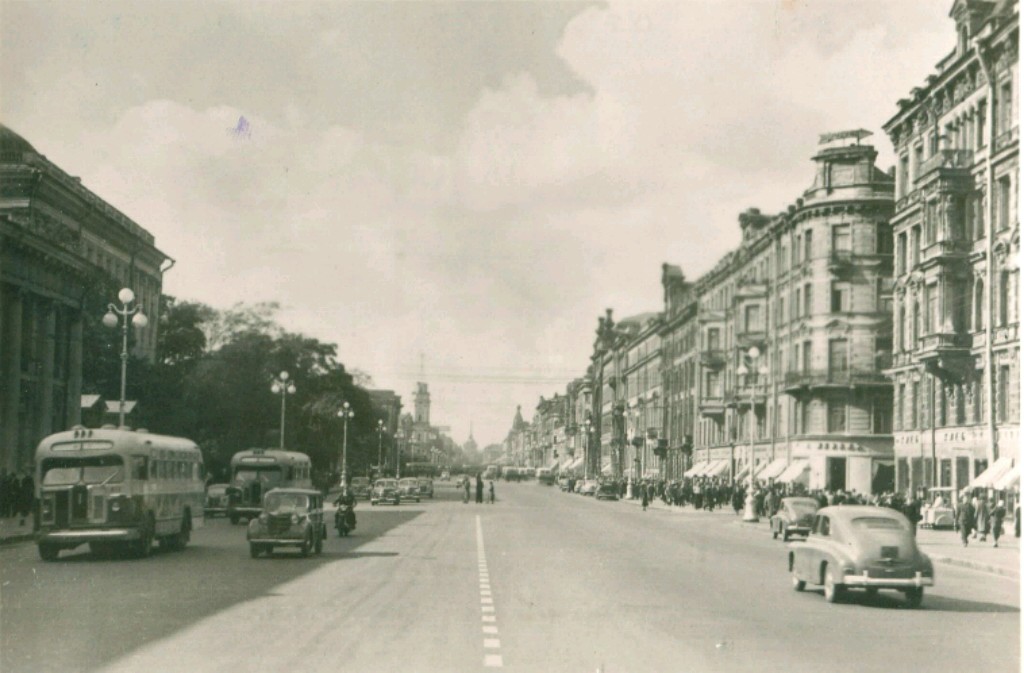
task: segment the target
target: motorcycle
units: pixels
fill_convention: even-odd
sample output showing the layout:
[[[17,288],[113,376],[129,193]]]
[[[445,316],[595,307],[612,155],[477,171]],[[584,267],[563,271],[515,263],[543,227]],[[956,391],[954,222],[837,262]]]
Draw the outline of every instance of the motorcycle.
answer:
[[[336,510],[335,515],[335,526],[340,537],[345,537],[349,535],[350,531],[354,530],[356,526],[354,511],[353,506],[346,504],[340,504]]]

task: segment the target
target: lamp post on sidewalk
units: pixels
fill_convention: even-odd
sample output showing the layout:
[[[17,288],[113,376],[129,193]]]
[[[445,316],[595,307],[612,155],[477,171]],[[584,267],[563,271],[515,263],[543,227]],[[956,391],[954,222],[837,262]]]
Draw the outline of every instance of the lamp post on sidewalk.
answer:
[[[402,441],[405,437],[404,432],[400,429],[395,433],[396,445],[396,472],[395,470],[396,479],[400,478],[400,469],[402,446]]]
[[[344,487],[348,485],[347,472],[347,432],[348,420],[354,417],[354,412],[350,407],[349,402],[344,401],[341,409],[337,412],[337,416],[343,419],[343,441],[341,461],[341,486]]]
[[[589,465],[590,461],[589,454],[589,450],[590,438],[592,430],[592,421],[588,416],[584,422],[584,449],[583,453],[584,463],[584,478],[589,480]]]
[[[378,462],[377,466],[378,472],[382,472],[382,462],[383,458],[382,451],[382,438],[384,430],[384,423],[382,419],[378,419],[377,423],[378,439]]]
[[[119,427],[124,427],[125,415],[126,382],[128,354],[128,331],[129,323],[138,328],[145,328],[148,324],[148,319],[142,311],[142,306],[140,302],[133,307],[128,306],[135,300],[134,292],[129,288],[122,288],[118,294],[118,300],[122,303],[119,309],[114,303],[108,304],[108,310],[101,321],[107,328],[116,328],[120,321],[122,331],[121,372],[121,381],[119,407]]]
[[[285,446],[285,419],[286,399],[287,395],[295,393],[297,389],[294,384],[289,382],[289,373],[283,370],[272,383],[271,390],[275,394],[281,394],[281,410],[280,429],[279,448],[283,450]]]
[[[750,450],[748,466],[748,474],[746,494],[743,518],[744,522],[756,523],[759,519],[755,509],[754,488],[755,427],[756,423],[755,400],[755,392],[754,387],[759,375],[767,376],[767,368],[763,365],[758,366],[758,361],[761,355],[760,351],[756,346],[752,346],[748,351],[745,358],[751,364],[748,369],[746,362],[741,362],[736,371],[739,376],[743,378],[749,390],[750,402],[750,430],[749,434],[750,440]]]

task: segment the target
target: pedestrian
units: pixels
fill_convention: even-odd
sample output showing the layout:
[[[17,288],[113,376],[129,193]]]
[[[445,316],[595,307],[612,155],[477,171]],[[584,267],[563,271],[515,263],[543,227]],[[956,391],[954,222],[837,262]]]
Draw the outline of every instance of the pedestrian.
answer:
[[[476,483],[476,498],[475,502],[478,504],[483,504],[483,492],[484,488],[483,484],[482,475],[478,473]]]
[[[970,500],[966,495],[962,500],[956,518],[963,547],[968,547],[968,542],[975,520],[975,512]]]
[[[26,518],[31,514],[34,497],[34,481],[30,473],[25,472],[21,480],[20,485],[19,513],[20,517],[19,526],[24,526]]]
[[[489,504],[494,504],[495,500],[495,492],[494,483],[492,479],[489,483]]]
[[[994,541],[993,547],[998,547],[998,543],[1002,533],[1002,527],[1006,514],[1006,508],[1003,500],[999,500],[991,510],[991,530]]]
[[[463,503],[466,504],[468,503],[470,495],[470,480],[468,476],[463,477],[464,495]]]
[[[975,527],[980,536],[979,541],[985,542],[990,528],[990,512],[988,499],[983,497],[978,499],[975,515],[976,517]]]
[[[641,491],[642,507],[643,511],[647,511],[647,509],[649,502],[649,491],[646,485],[641,485],[640,489]]]

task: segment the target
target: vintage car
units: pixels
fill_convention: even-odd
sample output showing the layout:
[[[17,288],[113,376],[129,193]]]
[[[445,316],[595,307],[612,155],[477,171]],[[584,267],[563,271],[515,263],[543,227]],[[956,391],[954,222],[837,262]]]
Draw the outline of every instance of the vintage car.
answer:
[[[561,491],[565,492],[569,490],[569,485],[572,479],[568,476],[560,476],[558,479],[558,485]]]
[[[419,480],[416,478],[409,477],[398,480],[398,492],[401,499],[409,499],[420,503],[420,491]]]
[[[808,497],[784,497],[781,502],[779,510],[770,517],[770,526],[773,539],[777,539],[780,535],[784,541],[788,541],[791,535],[799,535],[804,537],[808,535],[815,513],[819,507],[818,500]]]
[[[581,482],[577,489],[577,493],[584,495],[595,495],[598,488],[598,482],[592,478]]]
[[[955,511],[952,504],[956,502],[956,493],[954,487],[935,487],[928,490],[928,500],[921,509],[921,516],[920,527],[925,528],[947,528],[952,529],[956,526]]]
[[[398,483],[397,479],[378,479],[375,483],[371,495],[371,505],[375,505],[386,502],[396,505],[400,504],[400,499]]]
[[[903,591],[909,606],[919,607],[923,599],[925,587],[934,585],[934,570],[930,558],[918,549],[910,522],[906,517],[892,509],[869,506],[842,506],[825,507],[816,513],[806,542],[789,544],[788,565],[794,590],[802,591],[808,583],[823,585],[826,602],[833,603],[841,599],[846,591],[852,588],[863,589],[872,595],[882,588]]]
[[[229,484],[212,484],[207,487],[204,511],[206,517],[212,518],[217,515],[221,515],[226,516],[228,509],[228,496],[227,491]]]
[[[619,500],[619,493],[615,484],[609,482],[605,482],[598,485],[598,486],[594,494],[595,499],[600,500]]]
[[[419,495],[433,499],[434,495],[433,480],[429,478],[419,478],[418,481]]]
[[[371,496],[371,486],[369,478],[365,477],[353,477],[350,482],[350,488],[353,496],[358,499],[369,499]]]
[[[251,557],[256,558],[262,553],[269,555],[278,547],[297,547],[304,558],[311,553],[321,554],[327,531],[323,515],[323,496],[319,491],[299,488],[276,488],[265,493],[261,513],[249,522],[247,533]]]

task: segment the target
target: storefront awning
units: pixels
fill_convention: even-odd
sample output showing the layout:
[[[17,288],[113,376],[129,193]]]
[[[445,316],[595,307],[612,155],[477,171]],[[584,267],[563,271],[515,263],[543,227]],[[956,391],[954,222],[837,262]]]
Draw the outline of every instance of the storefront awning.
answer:
[[[602,476],[610,476],[612,473],[611,462],[602,464],[601,473]]]
[[[994,488],[996,482],[1009,472],[1013,466],[1013,459],[1009,457],[1003,457],[996,460],[995,463],[979,475],[968,485],[967,490],[982,488]]]
[[[809,462],[806,460],[795,460],[784,470],[776,480],[777,483],[793,483],[802,481],[809,469]]]
[[[684,473],[684,477],[692,477],[697,475],[699,471],[706,467],[707,463],[702,462],[694,465],[690,468]]]
[[[777,479],[782,472],[786,469],[787,464],[785,458],[780,458],[772,461],[755,473],[755,478],[762,480]]]
[[[558,468],[559,466],[559,460],[556,458],[549,463],[548,468],[553,470]]]
[[[727,459],[718,461],[709,467],[709,469],[702,476],[714,477],[722,475],[724,473],[728,472],[730,461]]]
[[[1014,466],[994,484],[994,489],[998,491],[1004,491],[1012,489],[1019,486],[1020,480],[1020,470],[1019,466]]]

